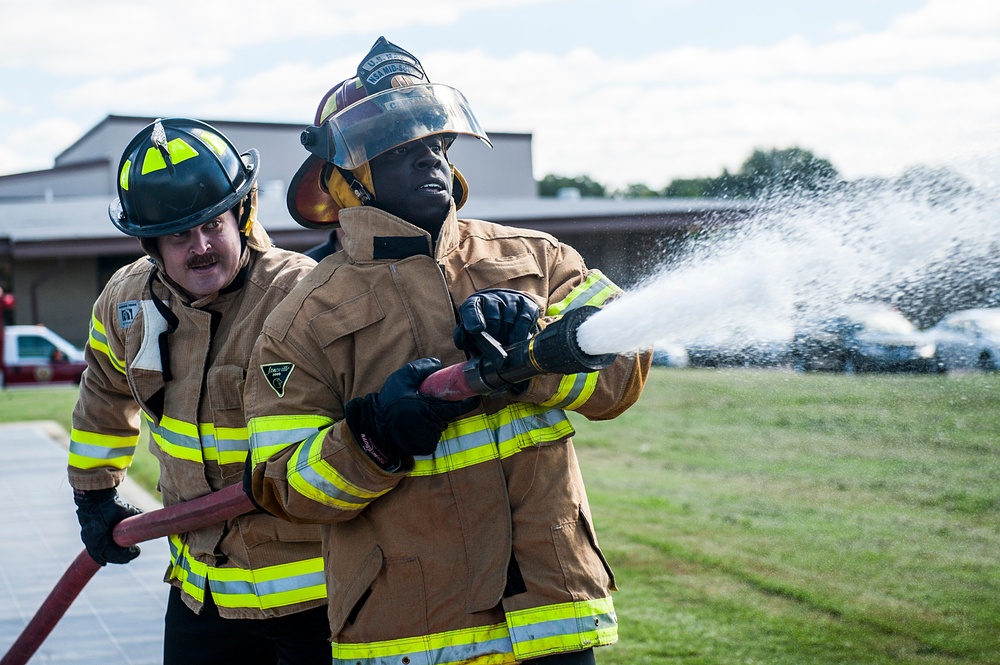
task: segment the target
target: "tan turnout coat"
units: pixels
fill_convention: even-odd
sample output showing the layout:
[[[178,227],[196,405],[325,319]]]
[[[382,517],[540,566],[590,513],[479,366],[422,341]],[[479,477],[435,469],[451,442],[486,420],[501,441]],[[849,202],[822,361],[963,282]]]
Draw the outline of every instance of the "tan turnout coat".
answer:
[[[501,286],[529,293],[549,317],[581,304],[600,304],[620,291],[598,272],[589,270],[575,251],[546,234],[473,220],[457,220],[453,207],[432,256],[428,233],[381,210],[367,207],[341,210],[345,250],[323,260],[269,317],[251,363],[245,392],[255,461],[254,496],[268,511],[296,522],[322,522],[335,663],[457,662],[479,657],[505,662],[611,643],[618,637],[610,593],[615,587],[613,574],[600,551],[564,408],[596,420],[614,418],[638,399],[649,367],[649,353],[621,356],[599,375],[537,376],[515,402],[508,396],[484,398],[482,407],[452,423],[433,456],[416,458],[414,468],[395,473],[383,471],[361,452],[343,421],[346,401],[379,390],[388,374],[414,359],[437,356],[446,366],[467,360],[452,342],[457,306],[477,290]]]
[[[255,224],[242,259],[243,269],[231,285],[219,293],[191,303],[147,257],[119,269],[96,300],[86,355],[88,363],[73,416],[68,474],[72,487],[87,490],[119,486],[132,460],[140,431],[140,416],[150,433],[149,447],[160,463],[158,486],[165,507],[193,499],[241,482],[249,448],[242,394],[250,353],[265,318],[316,262],[298,253],[273,248],[265,230]],[[221,616],[229,618],[262,618],[284,615],[325,604],[319,528],[297,525],[259,513],[170,537],[171,562],[165,579],[182,590],[184,602],[198,612],[209,583]],[[169,352],[161,355],[159,339],[164,332]],[[161,302],[168,313],[160,312],[155,301]],[[165,381],[164,365],[173,376]],[[155,247],[155,242],[144,241],[144,248]]]

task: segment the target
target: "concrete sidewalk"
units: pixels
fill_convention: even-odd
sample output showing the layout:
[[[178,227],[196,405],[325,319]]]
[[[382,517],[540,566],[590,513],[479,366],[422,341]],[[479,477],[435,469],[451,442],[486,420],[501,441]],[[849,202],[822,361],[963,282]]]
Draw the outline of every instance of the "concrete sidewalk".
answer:
[[[76,556],[83,550],[66,470],[67,456],[65,431],[51,423],[29,423],[0,425],[0,541],[0,656],[6,653]],[[96,574],[29,662],[70,665],[149,665],[162,662],[163,619],[169,588],[162,581],[169,557],[165,538],[140,544],[142,555],[128,565],[108,565]],[[147,494],[129,482],[119,490],[125,499],[147,511],[160,506]]]

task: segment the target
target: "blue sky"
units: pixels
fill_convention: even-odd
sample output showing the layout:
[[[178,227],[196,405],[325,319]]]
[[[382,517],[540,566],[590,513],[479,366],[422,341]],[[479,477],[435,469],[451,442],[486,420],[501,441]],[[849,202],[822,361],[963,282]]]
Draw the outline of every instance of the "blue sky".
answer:
[[[838,2],[703,0],[477,0],[385,0],[363,3],[335,0],[229,1],[38,0],[28,3],[0,0],[0,174],[48,168],[54,157],[109,114],[310,123],[321,94],[351,73],[370,45],[381,34],[420,57],[432,79],[464,91],[487,131],[532,132],[535,174],[587,175],[615,187],[638,181],[659,188],[674,178],[718,175],[724,167],[735,171],[754,148],[803,147],[831,161],[845,176],[894,175],[915,164],[961,166],[995,159],[1000,149],[1000,4],[993,0],[842,0]]]

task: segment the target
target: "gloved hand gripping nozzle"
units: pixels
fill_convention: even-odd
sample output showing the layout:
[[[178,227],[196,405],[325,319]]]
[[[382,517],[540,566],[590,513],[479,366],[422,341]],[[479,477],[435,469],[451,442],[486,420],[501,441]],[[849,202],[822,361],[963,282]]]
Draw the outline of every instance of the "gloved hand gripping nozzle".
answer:
[[[561,375],[595,371],[607,367],[615,359],[616,354],[589,355],[580,348],[577,339],[577,331],[583,322],[601,309],[593,306],[584,306],[566,312],[560,319],[549,325],[536,335],[504,349],[498,344],[492,345],[493,351],[464,363],[462,372],[470,389],[477,394],[484,395],[503,390],[516,384],[542,374],[556,374]]]

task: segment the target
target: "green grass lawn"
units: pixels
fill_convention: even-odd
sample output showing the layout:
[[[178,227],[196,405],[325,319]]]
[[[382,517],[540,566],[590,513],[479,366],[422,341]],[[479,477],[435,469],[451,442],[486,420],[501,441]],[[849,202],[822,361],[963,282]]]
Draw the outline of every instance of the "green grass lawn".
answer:
[[[618,576],[619,645],[600,652],[601,663],[824,663],[999,663],[1000,653],[1000,375],[928,376],[883,376],[802,375],[784,372],[655,369],[640,403],[614,422],[590,423],[574,416],[576,439],[601,542]]]
[[[79,389],[73,385],[48,388],[16,388],[0,390],[0,423],[36,420],[52,421],[60,425],[68,435],[72,425],[72,412]],[[144,424],[142,433],[133,464],[129,471],[129,476],[149,491],[154,497],[159,498],[156,486],[158,475],[158,462],[148,449]]]
[[[925,376],[795,374],[779,371],[654,369],[641,402],[615,421],[592,423],[574,415],[576,441],[602,546],[617,574],[620,644],[597,651],[602,665],[653,663],[727,664],[1000,663],[1000,374]],[[0,421],[52,419],[67,427],[76,391],[69,389],[0,391]],[[142,443],[136,464],[145,469],[138,480],[147,486],[155,481],[155,464]]]

